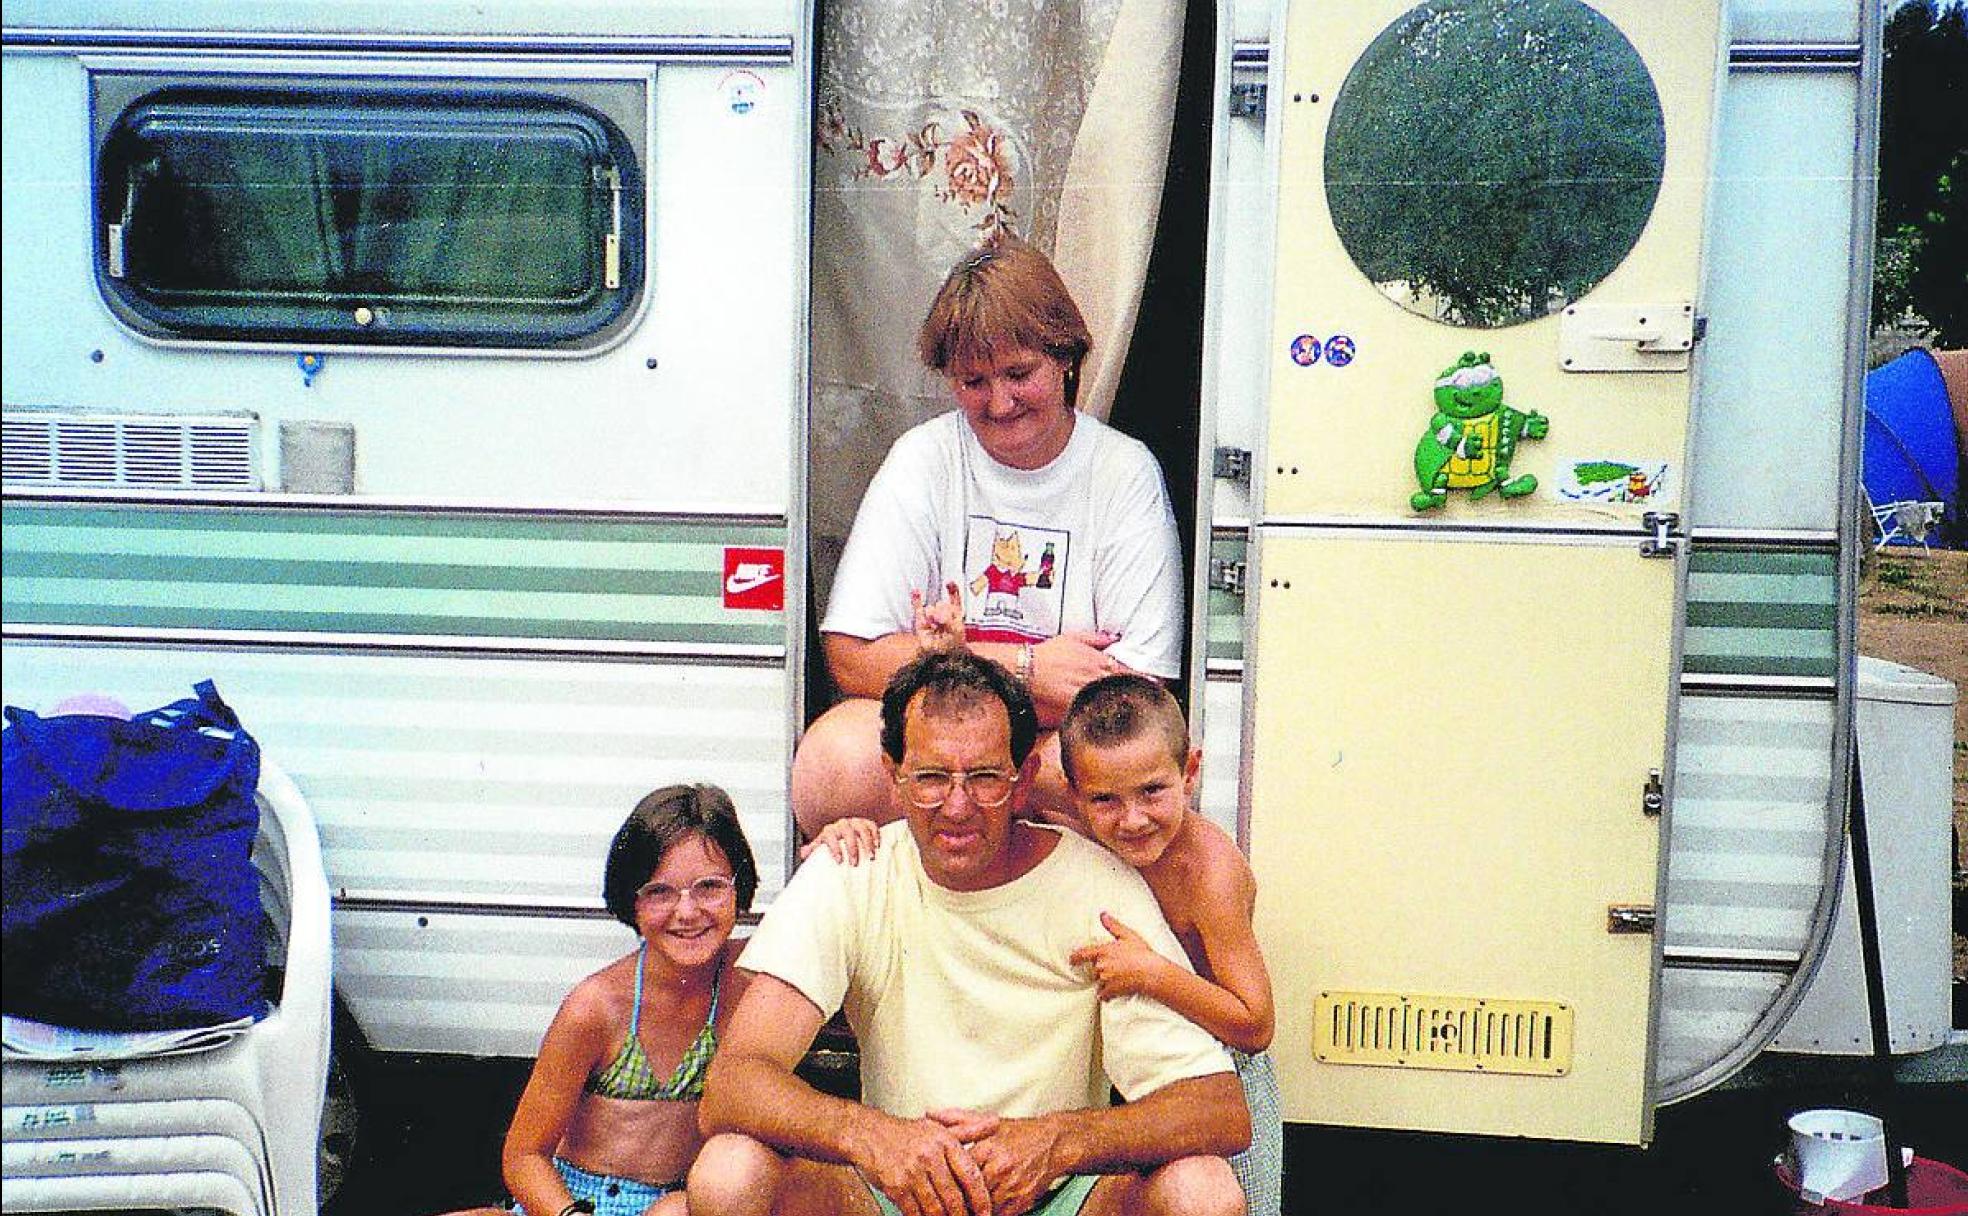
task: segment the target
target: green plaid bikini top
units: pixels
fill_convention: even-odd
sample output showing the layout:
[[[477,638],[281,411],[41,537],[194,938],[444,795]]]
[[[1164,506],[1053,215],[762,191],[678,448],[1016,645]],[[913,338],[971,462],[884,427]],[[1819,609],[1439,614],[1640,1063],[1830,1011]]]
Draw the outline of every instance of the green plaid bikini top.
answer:
[[[718,1043],[715,1030],[722,966],[713,976],[711,1005],[705,1024],[683,1054],[674,1073],[667,1081],[659,1082],[652,1071],[638,1034],[646,943],[638,951],[635,1000],[629,1032],[620,1049],[606,1066],[590,1075],[585,1085],[586,1092],[610,1098],[640,1101],[694,1101],[702,1096],[705,1075]]]

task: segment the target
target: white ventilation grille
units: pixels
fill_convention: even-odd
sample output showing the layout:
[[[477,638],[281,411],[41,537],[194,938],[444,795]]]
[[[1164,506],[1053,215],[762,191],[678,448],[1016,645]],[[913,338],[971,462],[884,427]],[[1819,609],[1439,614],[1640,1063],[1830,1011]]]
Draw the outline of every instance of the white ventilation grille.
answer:
[[[257,451],[258,419],[252,416],[188,416],[69,413],[37,411],[9,411],[4,417],[4,481],[9,486],[71,488],[167,490],[259,490]]]

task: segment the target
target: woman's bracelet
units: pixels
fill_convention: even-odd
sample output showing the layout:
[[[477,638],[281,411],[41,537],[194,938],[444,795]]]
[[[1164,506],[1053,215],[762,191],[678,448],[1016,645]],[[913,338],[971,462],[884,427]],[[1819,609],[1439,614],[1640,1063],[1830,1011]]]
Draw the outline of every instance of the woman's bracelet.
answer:
[[[1030,688],[1034,672],[1035,658],[1033,645],[1028,642],[1022,644],[1018,658],[1016,677],[1021,685]]]

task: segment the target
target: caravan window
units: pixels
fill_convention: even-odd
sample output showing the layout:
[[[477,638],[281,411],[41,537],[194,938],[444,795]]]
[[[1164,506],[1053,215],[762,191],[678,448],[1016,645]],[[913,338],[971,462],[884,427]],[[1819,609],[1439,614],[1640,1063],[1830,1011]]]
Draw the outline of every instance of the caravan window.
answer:
[[[122,110],[100,145],[98,172],[99,278],[111,303],[132,324],[157,336],[348,343],[539,347],[582,344],[629,311],[641,284],[642,208],[636,157],[613,122],[569,99],[522,93],[478,96],[448,92],[209,88],[153,91]]]

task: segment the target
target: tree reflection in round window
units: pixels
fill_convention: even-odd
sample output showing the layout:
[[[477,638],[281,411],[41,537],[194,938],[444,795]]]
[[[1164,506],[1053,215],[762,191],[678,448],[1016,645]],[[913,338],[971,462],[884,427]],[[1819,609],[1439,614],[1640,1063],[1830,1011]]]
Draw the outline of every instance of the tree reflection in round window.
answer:
[[[1414,7],[1378,35],[1348,74],[1335,105],[1325,149],[1325,189],[1338,233],[1351,259],[1381,291],[1414,313],[1460,326],[1502,327],[1548,315],[1590,290],[1622,261],[1640,236],[1659,191],[1665,145],[1661,104],[1635,48],[1608,20],[1577,0],[1439,0]]]

